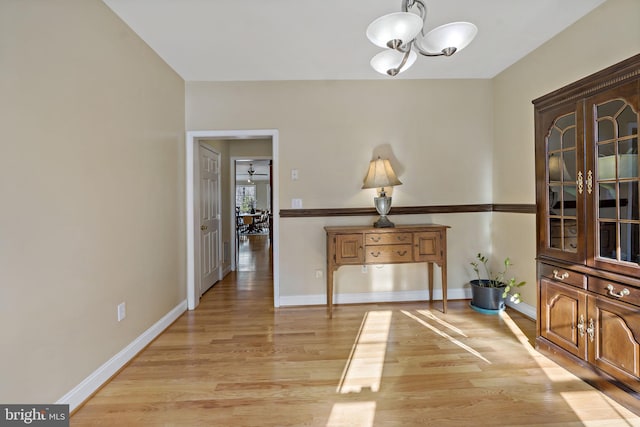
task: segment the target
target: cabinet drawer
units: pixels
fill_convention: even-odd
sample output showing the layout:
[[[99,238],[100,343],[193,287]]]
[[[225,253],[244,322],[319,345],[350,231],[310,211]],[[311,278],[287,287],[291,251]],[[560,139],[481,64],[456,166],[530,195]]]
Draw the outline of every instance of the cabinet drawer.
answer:
[[[587,289],[587,285],[586,276],[580,273],[554,266],[545,264],[540,264],[539,271],[540,276],[544,277],[580,288]]]
[[[369,245],[374,244],[374,245],[401,244],[411,244],[412,240],[412,233],[367,233],[365,236],[365,244]]]
[[[588,290],[595,293],[609,297],[609,298],[636,305],[636,306],[640,306],[640,289],[616,282],[610,281],[595,277],[589,277]]]
[[[365,247],[365,262],[373,264],[380,263],[391,263],[412,262],[412,244],[407,244],[405,245],[369,245]]]

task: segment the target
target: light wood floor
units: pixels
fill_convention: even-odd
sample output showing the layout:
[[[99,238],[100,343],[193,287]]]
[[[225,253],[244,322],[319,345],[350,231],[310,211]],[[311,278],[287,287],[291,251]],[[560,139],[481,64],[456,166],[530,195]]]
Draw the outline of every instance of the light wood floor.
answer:
[[[72,426],[94,425],[215,426],[612,426],[640,425],[637,417],[539,354],[530,346],[535,334],[535,324],[511,309],[502,317],[476,313],[463,301],[451,301],[447,315],[440,313],[440,304],[415,303],[336,306],[333,320],[327,318],[325,307],[273,308],[272,281],[268,240],[265,236],[251,236],[241,244],[240,271],[229,275],[205,294],[198,309],[182,316],[70,418]]]

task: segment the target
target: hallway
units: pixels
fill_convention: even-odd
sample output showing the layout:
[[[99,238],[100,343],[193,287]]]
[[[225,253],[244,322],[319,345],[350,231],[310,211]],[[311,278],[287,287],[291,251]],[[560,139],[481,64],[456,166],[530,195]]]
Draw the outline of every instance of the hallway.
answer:
[[[501,316],[487,316],[469,309],[467,301],[452,301],[446,316],[439,311],[440,304],[416,303],[337,305],[333,319],[328,319],[325,306],[290,307],[274,309],[269,243],[265,236],[253,236],[242,244],[240,270],[227,276],[204,295],[197,310],[186,312],[70,418],[72,426],[118,425],[179,426],[423,426],[528,426],[639,425],[640,419],[539,354],[531,345],[536,324],[510,309]]]

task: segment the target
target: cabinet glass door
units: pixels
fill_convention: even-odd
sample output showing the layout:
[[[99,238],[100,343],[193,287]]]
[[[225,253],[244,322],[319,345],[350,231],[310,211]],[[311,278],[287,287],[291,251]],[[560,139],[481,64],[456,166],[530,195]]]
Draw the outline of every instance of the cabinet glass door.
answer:
[[[640,159],[638,147],[638,95],[627,95],[633,92],[623,86],[613,94],[608,94],[606,99],[595,98],[586,106],[591,115],[590,119],[594,152],[590,165],[586,183],[592,207],[594,229],[592,233],[594,239],[593,258],[592,263],[597,266],[612,265],[622,273],[635,274],[640,270],[640,204],[638,199],[640,194],[640,176],[638,172],[638,166]]]
[[[582,172],[578,171],[576,112],[571,113],[558,117],[553,123],[546,137],[547,157],[547,178],[548,198],[546,204],[548,208],[547,217],[548,242],[549,248],[572,253],[576,253],[578,249],[578,197],[583,191],[583,185],[581,181]]]

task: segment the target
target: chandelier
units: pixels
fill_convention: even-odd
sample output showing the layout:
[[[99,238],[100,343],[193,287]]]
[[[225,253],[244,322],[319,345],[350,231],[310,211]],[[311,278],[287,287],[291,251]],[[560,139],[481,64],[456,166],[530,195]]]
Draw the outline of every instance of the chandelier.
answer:
[[[425,31],[427,9],[423,0],[402,0],[402,12],[397,12],[385,15],[375,20],[368,26],[366,34],[370,41],[376,45],[388,49],[374,56],[370,63],[374,70],[393,77],[411,67],[416,60],[418,53],[424,56],[450,56],[466,47],[473,40],[477,33],[477,28],[474,24],[467,22],[454,22],[442,25],[428,32]],[[415,8],[419,14],[409,11]]]

